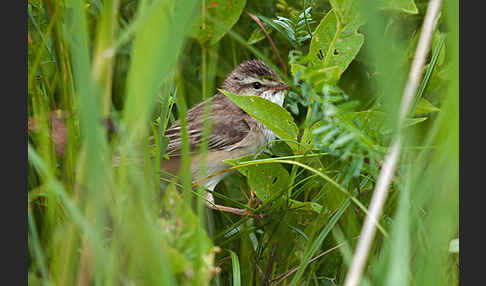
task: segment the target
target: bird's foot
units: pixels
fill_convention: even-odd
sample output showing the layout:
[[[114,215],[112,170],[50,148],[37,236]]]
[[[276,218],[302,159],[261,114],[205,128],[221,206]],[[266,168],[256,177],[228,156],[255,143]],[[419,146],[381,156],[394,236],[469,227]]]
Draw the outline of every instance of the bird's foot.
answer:
[[[239,215],[246,215],[251,214],[247,209],[242,209],[236,208],[220,205],[218,205],[214,203],[214,199],[211,193],[207,192],[206,196],[206,200],[205,203],[207,207],[211,209],[216,210],[227,212]],[[251,191],[250,194],[250,198],[248,202],[248,207],[252,209],[255,209],[262,205],[262,201],[256,196],[255,192]],[[264,214],[262,213],[255,213],[253,214],[252,214],[255,218],[259,219],[263,218]]]
[[[248,211],[245,209],[241,209],[224,206],[215,204],[214,202],[214,198],[211,192],[206,192],[206,198],[205,203],[208,208],[221,211],[232,213],[239,215],[244,215],[248,214]]]
[[[244,209],[235,208],[219,205],[214,204],[206,203],[207,206],[212,209],[222,211],[231,213],[239,215],[246,215],[248,214],[248,210]]]

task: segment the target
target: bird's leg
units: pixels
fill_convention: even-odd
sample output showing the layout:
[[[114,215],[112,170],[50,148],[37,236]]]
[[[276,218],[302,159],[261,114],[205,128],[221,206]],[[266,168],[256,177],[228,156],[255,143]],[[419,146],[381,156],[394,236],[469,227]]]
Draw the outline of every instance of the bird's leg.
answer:
[[[211,192],[206,192],[206,198],[205,203],[207,207],[212,209],[221,211],[233,213],[239,215],[244,215],[248,214],[248,211],[245,209],[241,209],[224,206],[220,205],[214,204],[214,198]]]

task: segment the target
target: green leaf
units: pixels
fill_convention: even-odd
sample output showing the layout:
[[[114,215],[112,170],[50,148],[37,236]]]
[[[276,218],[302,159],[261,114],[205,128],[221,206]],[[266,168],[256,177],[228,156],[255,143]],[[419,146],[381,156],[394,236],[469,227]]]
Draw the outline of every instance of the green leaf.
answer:
[[[282,18],[284,17],[280,17],[281,21],[274,19],[273,20],[263,16],[263,15],[256,14],[256,15],[263,23],[267,24],[283,36],[292,46],[292,47],[297,48],[297,43],[295,37],[295,35],[289,29],[288,24],[286,30],[285,26],[280,25],[282,24]]]
[[[283,190],[288,187],[290,179],[289,175],[286,169],[279,163],[273,164],[265,164],[249,166],[248,175],[248,182],[251,190],[255,192],[257,197],[264,203],[268,201],[272,196],[272,194],[279,193]]]
[[[361,24],[360,22],[354,22],[344,26],[340,22],[333,8],[325,17],[324,17],[316,29],[310,45],[309,55],[312,61],[316,64],[321,64],[325,67],[329,67],[338,66],[341,75],[344,72],[354,58],[355,58],[364,42],[364,36],[356,32]]]
[[[264,164],[257,164],[238,168],[238,171],[242,174],[247,177],[248,184],[251,190],[255,192],[257,197],[263,202],[269,201],[272,197],[272,195],[276,194],[287,188],[290,180],[290,177],[286,169],[279,163],[268,163]],[[230,159],[224,160],[224,162],[233,166],[241,164],[242,162],[251,161],[255,159],[267,159],[271,158],[267,155],[262,154],[255,158],[252,156],[246,156],[235,159]]]
[[[387,10],[399,10],[409,14],[418,14],[418,10],[416,5],[415,4],[414,0],[381,0],[379,1],[380,5],[380,9]]]
[[[345,24],[350,23],[352,20],[355,21],[359,19],[362,19],[361,16],[359,4],[359,1],[355,0],[331,0],[330,2],[333,8],[339,17],[340,21]]]
[[[242,174],[247,177],[248,184],[251,190],[255,192],[257,197],[264,203],[272,199],[272,196],[279,193],[288,187],[290,180],[289,172],[279,163],[266,163],[264,164],[257,164],[238,168],[238,171]],[[254,156],[245,156],[235,159],[230,159],[224,160],[224,162],[233,166],[241,164],[243,162],[255,160]],[[270,159],[268,155],[261,154],[255,159]]]
[[[417,124],[426,120],[427,120],[427,117],[420,117],[416,118],[409,118],[405,119],[404,126],[405,127],[409,127]]]
[[[240,266],[237,254],[234,252],[228,249],[226,250],[230,253],[232,262],[232,268],[233,274],[232,272],[233,280],[233,284],[234,286],[238,286],[241,285],[241,275]]]
[[[278,136],[283,139],[297,140],[298,129],[291,114],[286,110],[280,106],[270,101],[260,97],[254,96],[246,96],[238,95],[222,90],[218,90],[220,91],[251,116],[259,121],[274,132]]]
[[[440,109],[436,107],[426,99],[425,98],[421,98],[418,103],[416,107],[414,115],[421,115],[429,113],[436,112],[440,111]]]
[[[193,31],[193,37],[197,39],[201,45],[214,45],[229,31],[238,20],[246,4],[246,0],[208,0],[205,10],[206,10],[206,16],[212,20],[210,21],[206,20],[201,17]]]
[[[337,66],[327,67],[323,64],[316,64],[310,67],[306,67],[302,65],[296,64],[291,64],[291,71],[294,76],[295,75],[300,72],[301,74],[301,79],[308,81],[313,83],[313,87],[320,92],[325,84],[331,85],[335,85],[338,83],[341,73],[341,69]]]

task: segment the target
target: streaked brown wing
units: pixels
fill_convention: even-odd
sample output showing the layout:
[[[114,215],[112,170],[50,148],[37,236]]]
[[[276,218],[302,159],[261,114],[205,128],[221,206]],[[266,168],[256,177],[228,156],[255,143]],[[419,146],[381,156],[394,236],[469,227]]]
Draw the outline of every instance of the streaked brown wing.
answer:
[[[211,132],[208,138],[208,150],[220,150],[237,143],[247,136],[250,130],[250,126],[247,122],[248,115],[225,96],[219,93],[212,98],[210,119],[211,121]],[[187,129],[190,148],[191,151],[196,151],[202,140],[202,135],[204,112],[204,102],[201,102],[189,110],[186,115],[187,119]],[[167,129],[165,134],[169,139],[169,143],[166,150],[167,154],[171,157],[180,156],[182,143],[180,122],[176,121],[171,127]]]

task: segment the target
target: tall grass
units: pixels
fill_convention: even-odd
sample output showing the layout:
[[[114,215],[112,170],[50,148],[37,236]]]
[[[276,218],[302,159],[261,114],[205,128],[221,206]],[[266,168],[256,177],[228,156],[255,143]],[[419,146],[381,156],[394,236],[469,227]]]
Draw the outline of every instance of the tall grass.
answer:
[[[343,285],[379,173],[395,129],[399,105],[428,1],[372,1],[359,10],[360,1],[243,1],[238,5],[229,1],[116,0],[64,1],[29,1],[28,92],[29,135],[28,210],[29,284],[41,285]],[[445,1],[413,109],[403,128],[404,144],[361,281],[361,285],[458,285],[458,254],[450,249],[451,240],[458,238],[459,147],[458,78],[458,7],[455,1]],[[250,215],[241,217],[204,209],[202,185],[192,186],[189,169],[190,161],[185,115],[188,108],[214,94],[227,73],[243,60],[260,57],[273,66],[292,87],[285,103],[299,132],[298,138],[282,137],[259,154],[230,162],[237,171],[219,184],[214,195],[218,203],[239,207],[250,205]],[[183,165],[177,180],[170,180],[160,174],[166,147],[165,129],[180,118],[183,128]],[[335,13],[344,47],[339,45],[326,56],[339,60],[320,61],[308,52],[320,47],[315,35],[330,13]],[[243,10],[258,16],[276,45],[289,72],[284,75],[276,55],[262,30]],[[149,145],[149,136],[155,137],[155,146]],[[212,126],[205,126],[205,137]],[[262,107],[246,106],[250,111]],[[285,123],[269,122],[272,126]]]

